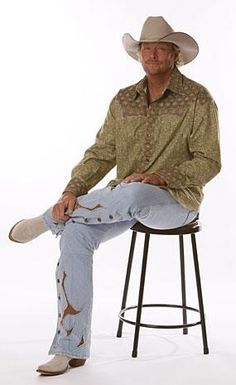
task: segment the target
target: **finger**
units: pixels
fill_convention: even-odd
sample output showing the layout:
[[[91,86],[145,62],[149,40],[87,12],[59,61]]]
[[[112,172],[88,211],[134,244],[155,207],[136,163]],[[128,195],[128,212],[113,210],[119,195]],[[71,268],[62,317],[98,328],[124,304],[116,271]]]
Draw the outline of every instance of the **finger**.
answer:
[[[61,203],[56,204],[53,209],[53,216],[55,220],[59,222],[63,222],[67,221],[69,217],[65,215],[65,207],[63,203],[64,202],[59,202]]]
[[[127,183],[128,182],[132,179],[133,175],[131,175],[123,179],[123,182]]]
[[[64,217],[67,206],[66,202],[63,201],[59,203],[58,206],[58,219],[63,220],[64,220]]]
[[[52,214],[54,219],[57,219],[55,220],[59,219],[60,215],[59,203],[58,205],[58,203],[54,205],[53,208]]]
[[[144,179],[143,177],[142,183],[151,184],[152,182],[150,177],[145,177]]]
[[[68,201],[68,206],[66,211],[65,212],[66,215],[70,216],[73,212],[75,207],[76,201],[77,200],[73,198]]]
[[[124,177],[123,182],[128,182],[132,180],[136,177],[138,177],[136,176],[140,174],[134,173],[130,175],[128,175],[125,179]]]
[[[56,206],[55,204],[52,211],[52,215],[53,217],[56,221],[60,221],[59,215],[59,211],[57,203]]]
[[[128,177],[126,178],[121,182],[128,183],[132,182],[132,178]]]
[[[137,176],[133,178],[132,177],[132,182],[140,182],[144,180],[145,179],[141,176]]]

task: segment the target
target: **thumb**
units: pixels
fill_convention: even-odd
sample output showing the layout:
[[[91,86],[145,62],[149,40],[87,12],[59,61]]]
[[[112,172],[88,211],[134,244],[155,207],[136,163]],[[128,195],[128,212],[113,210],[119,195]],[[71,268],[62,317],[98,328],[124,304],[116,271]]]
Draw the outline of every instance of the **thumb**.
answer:
[[[150,183],[150,178],[147,176],[142,179],[142,183],[146,183],[146,184]]]

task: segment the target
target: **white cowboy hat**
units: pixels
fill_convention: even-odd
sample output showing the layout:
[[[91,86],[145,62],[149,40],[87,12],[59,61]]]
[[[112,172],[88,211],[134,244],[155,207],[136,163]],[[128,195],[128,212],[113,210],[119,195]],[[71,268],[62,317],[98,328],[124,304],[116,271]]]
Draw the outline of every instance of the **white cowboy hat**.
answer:
[[[162,16],[156,17],[148,17],[145,22],[142,29],[139,41],[135,41],[129,33],[125,33],[122,39],[123,45],[125,49],[130,56],[136,60],[138,60],[138,54],[140,43],[145,42],[164,42],[173,43],[179,47],[182,61],[182,64],[186,64],[190,62],[198,55],[199,49],[197,42],[189,35],[185,33],[181,32],[175,32]]]

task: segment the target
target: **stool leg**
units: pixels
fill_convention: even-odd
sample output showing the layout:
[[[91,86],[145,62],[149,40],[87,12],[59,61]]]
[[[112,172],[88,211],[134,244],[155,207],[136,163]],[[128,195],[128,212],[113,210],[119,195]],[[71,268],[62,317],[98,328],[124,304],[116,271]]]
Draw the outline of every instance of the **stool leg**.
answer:
[[[138,342],[139,336],[140,325],[142,309],[143,301],[144,286],[145,282],[146,270],[148,251],[150,235],[151,234],[146,234],[145,237],[143,253],[142,267],[141,274],[138,303],[137,310],[136,319],[135,330],[134,341],[133,346],[132,357],[137,357]]]
[[[181,279],[181,290],[182,296],[183,316],[183,323],[184,325],[187,324],[187,319],[186,300],[186,289],[185,270],[185,265],[184,246],[184,240],[183,235],[179,235],[179,243],[180,255],[180,259]],[[188,334],[188,328],[183,328],[183,334]]]
[[[201,323],[202,333],[204,352],[204,354],[208,354],[209,350],[207,340],[206,327],[205,322],[204,307],[203,302],[201,285],[200,274],[198,258],[196,242],[195,234],[191,234],[191,238],[193,254],[195,270],[197,288],[199,305]]]
[[[121,310],[123,310],[126,306],[127,297],[129,284],[131,271],[133,258],[134,251],[136,240],[137,233],[134,230],[132,233],[131,243],[130,248],[128,261],[126,275],[123,293],[122,299]],[[118,325],[117,336],[118,337],[122,337],[123,322],[120,320]]]

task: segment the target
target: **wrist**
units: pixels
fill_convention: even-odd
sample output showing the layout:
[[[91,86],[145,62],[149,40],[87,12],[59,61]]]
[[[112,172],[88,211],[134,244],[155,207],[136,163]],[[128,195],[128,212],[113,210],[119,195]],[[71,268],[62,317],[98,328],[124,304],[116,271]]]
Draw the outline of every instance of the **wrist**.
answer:
[[[76,197],[76,194],[73,192],[65,190],[62,194],[62,196],[65,196],[70,195]]]
[[[67,199],[72,199],[76,200],[76,195],[73,193],[69,191],[64,191],[61,197],[62,200]]]

